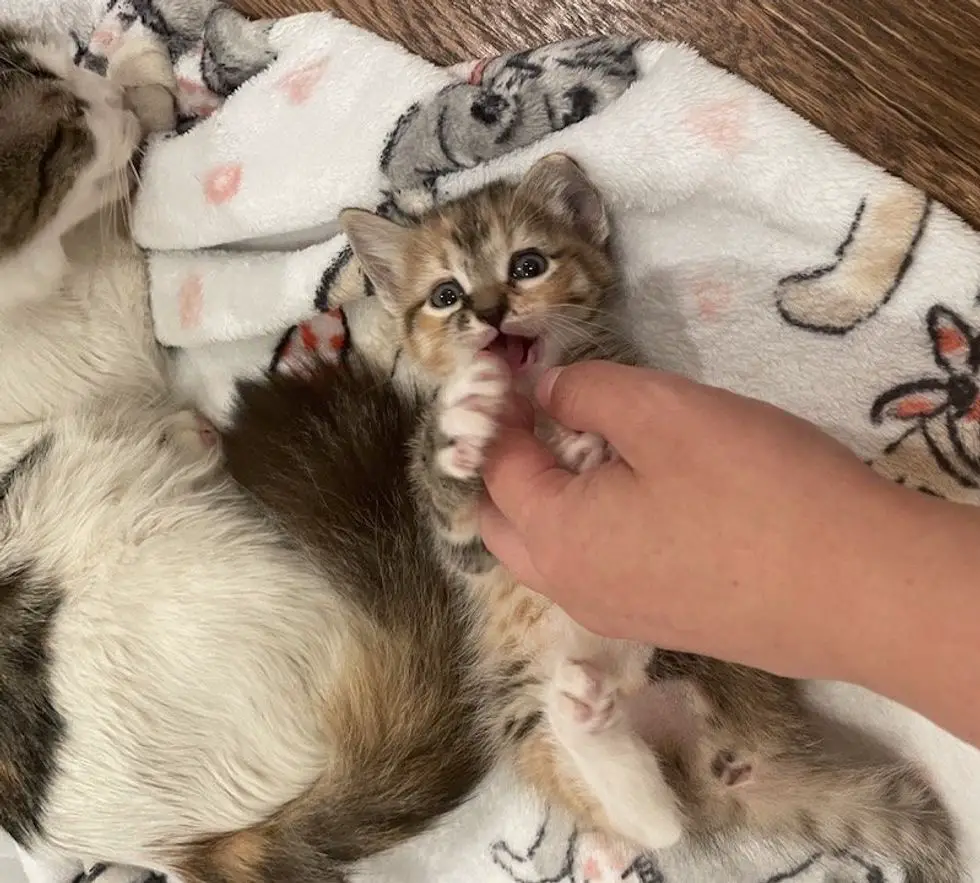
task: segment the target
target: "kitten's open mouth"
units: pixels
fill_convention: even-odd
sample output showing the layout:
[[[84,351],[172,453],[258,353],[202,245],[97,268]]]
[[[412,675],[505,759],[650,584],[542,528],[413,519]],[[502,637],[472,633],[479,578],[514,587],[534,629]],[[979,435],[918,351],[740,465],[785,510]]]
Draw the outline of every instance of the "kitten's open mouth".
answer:
[[[517,374],[526,369],[537,361],[539,353],[539,338],[500,333],[485,349],[489,352],[499,356],[505,360],[513,373]]]

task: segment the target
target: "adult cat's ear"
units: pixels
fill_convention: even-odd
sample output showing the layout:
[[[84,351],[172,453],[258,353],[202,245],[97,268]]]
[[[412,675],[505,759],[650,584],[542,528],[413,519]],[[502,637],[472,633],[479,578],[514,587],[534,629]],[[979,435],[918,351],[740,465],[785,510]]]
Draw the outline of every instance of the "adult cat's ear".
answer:
[[[606,246],[610,232],[610,226],[606,210],[600,192],[578,165],[567,155],[553,152],[536,162],[523,178],[518,187],[518,195],[538,203],[542,203],[556,219],[573,227],[583,237],[599,247]]]
[[[340,213],[339,219],[343,230],[347,236],[352,249],[364,272],[373,284],[377,294],[389,309],[394,309],[404,272],[404,258],[411,234],[407,228],[367,210],[357,209],[346,209]]]

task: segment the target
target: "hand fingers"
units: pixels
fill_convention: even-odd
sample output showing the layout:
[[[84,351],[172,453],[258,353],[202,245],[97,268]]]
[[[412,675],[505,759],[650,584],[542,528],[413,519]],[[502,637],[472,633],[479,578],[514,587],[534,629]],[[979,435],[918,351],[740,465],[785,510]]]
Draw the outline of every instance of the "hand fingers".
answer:
[[[520,534],[489,499],[483,499],[479,509],[479,522],[480,532],[486,546],[493,555],[498,558],[511,574],[520,582],[543,594],[547,594],[547,585],[535,566]]]
[[[655,430],[657,386],[654,381],[659,375],[648,370],[607,362],[595,361],[579,363],[547,372],[538,385],[537,394],[542,405],[559,423],[578,431],[595,433],[606,439],[627,462],[633,465],[647,457],[650,437]]]
[[[535,416],[533,405],[526,397],[511,391],[498,418],[501,426],[513,428],[522,428],[528,431],[534,431]]]
[[[489,457],[483,469],[483,479],[490,497],[494,504],[519,533],[525,536],[544,506],[556,499],[573,476],[559,467],[554,457],[532,432],[525,429],[516,429],[504,426],[490,450]]]

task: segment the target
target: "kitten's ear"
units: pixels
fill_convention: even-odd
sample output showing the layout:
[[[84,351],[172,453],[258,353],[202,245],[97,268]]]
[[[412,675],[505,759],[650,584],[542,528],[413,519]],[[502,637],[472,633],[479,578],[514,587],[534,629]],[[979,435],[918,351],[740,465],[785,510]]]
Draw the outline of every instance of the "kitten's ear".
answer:
[[[396,300],[400,280],[404,272],[404,256],[411,234],[409,229],[369,211],[360,209],[345,209],[340,214],[339,218],[343,231],[347,236],[352,249],[362,268],[387,307],[392,308]]]
[[[600,192],[578,165],[567,155],[553,152],[536,162],[523,178],[518,187],[518,194],[538,202],[543,202],[556,219],[572,226],[584,237],[600,248],[606,246],[610,232],[610,226],[606,210]]]

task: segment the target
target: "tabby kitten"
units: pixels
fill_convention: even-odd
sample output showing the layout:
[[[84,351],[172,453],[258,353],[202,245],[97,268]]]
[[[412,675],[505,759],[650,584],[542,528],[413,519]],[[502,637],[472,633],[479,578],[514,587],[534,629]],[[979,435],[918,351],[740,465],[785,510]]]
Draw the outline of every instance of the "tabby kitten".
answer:
[[[611,309],[619,291],[609,244],[609,222],[599,193],[575,163],[560,154],[540,160],[517,185],[499,182],[403,225],[361,210],[347,210],[341,219],[351,245],[394,323],[403,362],[435,395],[414,439],[413,482],[444,564],[465,582],[479,622],[482,654],[510,674],[510,729],[522,735],[516,761],[526,777],[549,798],[570,808],[583,824],[654,850],[678,840],[683,828],[694,842],[708,844],[744,828],[756,835],[792,838],[829,852],[862,848],[902,861],[911,879],[957,881],[960,871],[950,816],[922,774],[905,763],[850,758],[829,747],[795,683],[756,671],[683,654],[657,652],[628,643],[600,639],[572,623],[558,608],[514,581],[489,557],[476,531],[475,506],[481,492],[480,470],[510,383],[527,390],[545,367],[587,358],[633,360],[633,349],[616,329]],[[658,739],[662,763],[643,737],[638,711],[656,692],[666,717],[678,718],[664,701],[665,691],[684,700],[682,737]],[[546,426],[561,457],[573,468],[595,468],[610,455],[600,439]]]
[[[342,879],[345,864],[405,839],[466,799],[494,756],[481,722],[494,698],[473,665],[466,616],[415,512],[402,453],[392,461],[392,442],[412,411],[372,376],[373,403],[335,387],[334,415],[348,429],[319,461],[340,483],[310,530],[302,527],[297,499],[265,494],[264,457],[278,485],[310,482],[310,471],[289,447],[252,443],[247,493],[216,468],[193,419],[169,394],[167,371],[152,338],[145,264],[123,225],[130,159],[142,128],[129,108],[168,89],[155,43],[122,48],[113,57],[108,80],[74,67],[69,52],[8,32],[0,34],[0,466],[0,826],[31,853],[175,871],[185,883],[322,883]],[[260,394],[243,418],[261,426],[267,412]],[[323,406],[313,390],[304,403]]]

